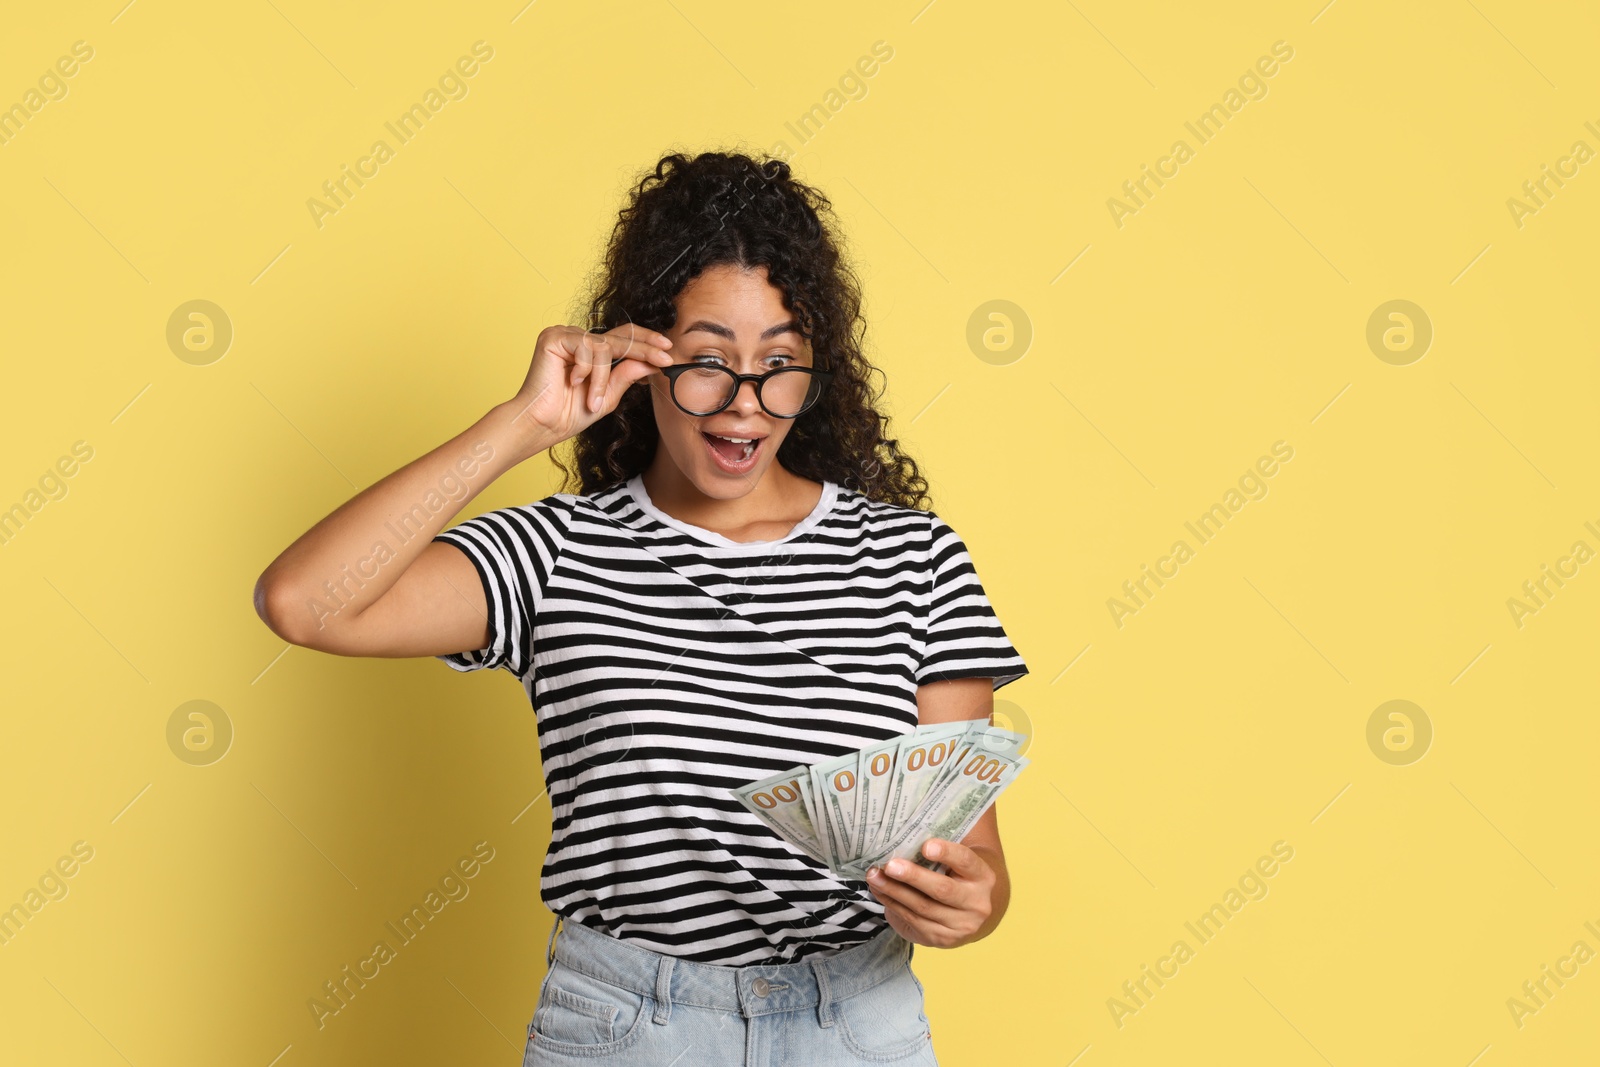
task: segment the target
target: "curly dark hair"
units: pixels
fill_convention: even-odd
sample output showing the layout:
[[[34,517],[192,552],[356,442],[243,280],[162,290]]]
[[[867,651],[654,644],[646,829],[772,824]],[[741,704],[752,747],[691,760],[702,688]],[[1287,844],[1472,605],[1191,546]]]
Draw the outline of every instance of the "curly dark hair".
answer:
[[[864,324],[860,281],[843,256],[830,201],[821,192],[793,178],[787,162],[766,156],[759,161],[739,152],[708,151],[697,155],[667,154],[632,187],[629,204],[621,210],[601,264],[591,276],[584,299],[590,332],[603,332],[629,322],[659,331],[672,328],[676,320],[675,298],[691,280],[711,266],[762,267],[812,347],[817,367],[834,375],[816,403],[796,420],[778,449],[777,461],[791,473],[816,481],[831,480],[875,500],[921,510],[931,508],[927,483],[915,463],[885,431],[888,418],[877,411],[870,376],[882,373],[863,356]],[[564,476],[562,491],[592,494],[624,482],[650,465],[660,439],[647,389],[628,389],[615,409],[573,438],[573,469],[551,454]]]

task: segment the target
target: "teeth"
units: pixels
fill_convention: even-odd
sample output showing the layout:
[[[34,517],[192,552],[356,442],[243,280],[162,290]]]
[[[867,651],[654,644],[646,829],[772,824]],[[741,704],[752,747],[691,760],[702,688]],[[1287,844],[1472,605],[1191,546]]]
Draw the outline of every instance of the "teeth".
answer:
[[[721,442],[729,442],[735,445],[744,445],[744,449],[739,454],[738,462],[742,462],[754,455],[761,438],[749,437],[725,437],[721,434],[711,434],[707,432],[706,437],[714,437]]]
[[[742,461],[750,458],[758,444],[757,439],[743,439],[708,433],[707,435],[730,442],[744,445],[740,459]]]

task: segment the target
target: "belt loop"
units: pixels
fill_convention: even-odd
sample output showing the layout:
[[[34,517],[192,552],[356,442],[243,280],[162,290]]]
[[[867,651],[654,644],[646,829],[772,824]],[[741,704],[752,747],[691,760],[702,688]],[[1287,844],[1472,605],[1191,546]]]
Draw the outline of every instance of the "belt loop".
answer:
[[[562,925],[562,917],[558,914],[554,919],[547,944],[547,970],[553,965],[554,955],[553,948],[558,928]]]
[[[809,962],[815,975],[818,987],[818,1021],[820,1026],[824,1028],[831,1028],[834,1023],[833,1003],[826,972],[822,959],[814,956]]]
[[[671,977],[676,957],[663,954],[659,960],[655,991],[656,1006],[653,1017],[655,1023],[664,1024],[669,1021],[671,1009]]]

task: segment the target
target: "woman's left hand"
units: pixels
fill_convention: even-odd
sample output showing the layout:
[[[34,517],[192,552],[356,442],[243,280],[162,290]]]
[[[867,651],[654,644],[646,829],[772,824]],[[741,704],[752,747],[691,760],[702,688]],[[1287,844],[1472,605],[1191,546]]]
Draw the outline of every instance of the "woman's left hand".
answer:
[[[923,855],[946,866],[948,873],[936,873],[907,859],[893,859],[883,868],[870,868],[867,879],[870,892],[884,905],[887,922],[906,940],[931,947],[953,948],[975,940],[993,910],[992,897],[997,874],[979,853],[959,843],[933,837],[921,847]]]

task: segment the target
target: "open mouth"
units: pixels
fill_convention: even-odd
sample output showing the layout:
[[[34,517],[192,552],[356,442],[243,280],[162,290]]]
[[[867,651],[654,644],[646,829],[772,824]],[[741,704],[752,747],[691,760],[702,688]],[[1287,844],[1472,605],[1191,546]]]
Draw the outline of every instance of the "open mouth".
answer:
[[[723,436],[702,431],[702,436],[706,441],[713,457],[722,468],[730,472],[740,473],[752,467],[766,437]]]

